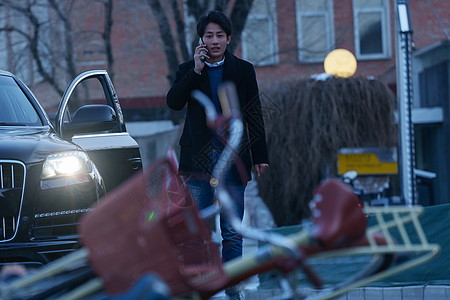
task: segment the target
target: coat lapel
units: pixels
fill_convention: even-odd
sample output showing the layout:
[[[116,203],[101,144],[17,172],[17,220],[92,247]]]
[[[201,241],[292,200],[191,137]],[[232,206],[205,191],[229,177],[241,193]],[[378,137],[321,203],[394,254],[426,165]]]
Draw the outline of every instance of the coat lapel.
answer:
[[[227,50],[226,49],[225,56],[224,70],[223,77],[223,81],[233,81],[236,85],[237,86],[239,82],[239,76],[237,60],[233,54]]]
[[[204,93],[210,98],[211,98],[211,91],[209,82],[209,78],[208,74],[206,70],[202,71],[205,73],[200,82],[200,90]]]
[[[239,59],[227,50],[226,53],[224,68],[223,81],[230,81],[235,84],[237,93],[239,98],[239,103],[241,108],[245,107],[245,103],[242,101],[245,101],[245,97],[242,97],[241,92],[243,87],[242,84],[245,84],[245,75],[240,67]]]

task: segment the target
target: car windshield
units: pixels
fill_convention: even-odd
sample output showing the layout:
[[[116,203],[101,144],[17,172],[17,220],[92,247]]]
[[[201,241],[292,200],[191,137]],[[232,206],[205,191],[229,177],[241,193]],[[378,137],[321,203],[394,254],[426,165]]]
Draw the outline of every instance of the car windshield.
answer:
[[[8,76],[0,76],[0,126],[10,125],[13,126],[39,126],[43,124],[37,112],[30,101],[13,78]]]

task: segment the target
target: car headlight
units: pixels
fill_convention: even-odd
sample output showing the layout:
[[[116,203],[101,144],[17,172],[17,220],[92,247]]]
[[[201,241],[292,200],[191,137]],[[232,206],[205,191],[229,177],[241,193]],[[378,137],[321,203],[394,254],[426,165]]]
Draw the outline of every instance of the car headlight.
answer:
[[[44,162],[41,177],[41,179],[46,179],[64,176],[69,176],[81,174],[85,173],[89,173],[92,169],[92,165],[88,157],[85,152],[79,151],[70,151],[68,152],[63,152],[49,155]]]

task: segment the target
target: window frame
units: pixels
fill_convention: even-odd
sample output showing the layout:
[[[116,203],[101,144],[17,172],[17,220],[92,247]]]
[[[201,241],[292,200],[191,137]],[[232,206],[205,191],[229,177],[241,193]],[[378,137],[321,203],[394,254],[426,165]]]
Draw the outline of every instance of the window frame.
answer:
[[[269,51],[274,54],[269,58],[264,60],[256,61],[252,61],[249,57],[249,49],[252,47],[246,42],[248,34],[245,26],[242,32],[241,36],[242,58],[252,63],[256,66],[264,66],[279,65],[279,54],[278,41],[277,26],[276,1],[274,0],[262,0],[265,1],[269,1],[269,13],[273,12],[272,16],[269,14],[253,13],[250,11],[247,17],[247,22],[252,20],[256,20],[258,21],[266,19],[268,23],[267,26],[269,36],[268,39],[269,43],[268,44],[270,48]]]
[[[359,60],[366,60],[389,59],[392,57],[391,43],[390,20],[390,1],[382,0],[382,6],[376,7],[358,8],[356,4],[356,0],[352,0],[353,13],[354,31],[354,37],[355,57]],[[358,19],[359,15],[366,13],[381,13],[381,29],[382,52],[377,54],[361,54],[360,43],[359,28],[359,24]]]
[[[304,12],[300,10],[299,6],[300,6],[299,2],[303,0],[295,0],[297,39],[298,54],[298,58],[299,62],[304,63],[312,63],[323,62],[327,54],[331,51],[335,49],[335,38],[334,15],[334,5],[333,0],[326,0],[327,11],[321,10],[311,10]],[[326,46],[325,53],[323,57],[309,58],[305,55],[305,51],[303,50],[302,31],[302,17],[310,17],[312,16],[318,16],[325,17],[326,29]]]

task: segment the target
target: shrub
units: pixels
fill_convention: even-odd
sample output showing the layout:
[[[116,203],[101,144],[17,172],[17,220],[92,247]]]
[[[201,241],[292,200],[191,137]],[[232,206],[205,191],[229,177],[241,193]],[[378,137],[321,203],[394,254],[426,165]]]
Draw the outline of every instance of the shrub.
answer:
[[[337,176],[337,156],[339,149],[346,147],[396,147],[398,138],[394,115],[396,103],[394,95],[384,83],[366,78],[330,78],[324,81],[309,79],[299,79],[282,82],[269,90],[263,90],[262,104],[263,112],[278,112],[277,114],[265,113],[265,122],[269,151],[270,169],[258,179],[261,196],[271,211],[278,226],[297,224],[303,218],[309,216],[308,202],[312,198],[315,187],[325,178]]]

